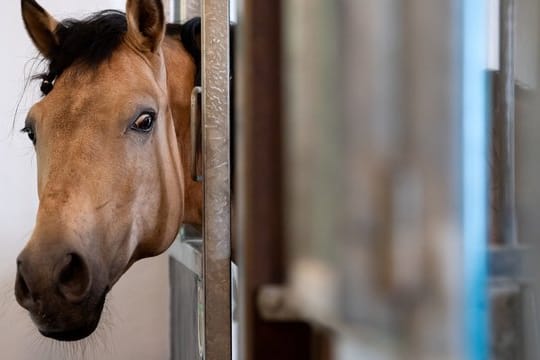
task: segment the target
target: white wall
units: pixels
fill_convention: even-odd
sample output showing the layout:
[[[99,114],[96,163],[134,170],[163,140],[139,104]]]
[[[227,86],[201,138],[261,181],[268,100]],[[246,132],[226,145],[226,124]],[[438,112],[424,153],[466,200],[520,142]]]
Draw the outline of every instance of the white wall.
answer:
[[[22,26],[19,1],[3,1],[0,28],[0,43],[3,49],[0,61],[0,358],[4,360],[93,359],[110,360],[160,360],[169,358],[169,334],[168,273],[167,260],[164,256],[143,261],[135,265],[114,288],[108,302],[108,310],[104,315],[102,326],[91,340],[68,346],[45,339],[38,334],[27,315],[16,303],[13,296],[13,288],[16,256],[23,246],[32,228],[37,205],[35,163],[32,147],[27,139],[17,131],[22,128],[26,112],[33,99],[26,99],[23,103],[13,131],[12,126],[15,106],[22,92],[25,74],[25,64],[36,54]],[[87,0],[83,2],[66,0],[39,0],[43,6],[59,18],[79,15],[106,8],[124,8],[124,0]]]

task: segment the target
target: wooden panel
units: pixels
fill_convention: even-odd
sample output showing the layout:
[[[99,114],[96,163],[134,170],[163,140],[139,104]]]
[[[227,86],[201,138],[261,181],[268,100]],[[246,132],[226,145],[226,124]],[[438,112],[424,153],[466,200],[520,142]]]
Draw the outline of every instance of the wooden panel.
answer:
[[[241,316],[242,358],[248,360],[298,360],[311,359],[311,328],[305,323],[273,323],[263,321],[258,314],[256,303],[257,290],[265,284],[282,284],[285,280],[285,263],[283,223],[282,148],[281,55],[281,1],[255,0],[245,0],[241,11],[239,39],[239,76],[240,98],[237,131],[239,141],[238,162],[239,215],[241,227],[239,231],[240,239],[241,298],[242,312]]]

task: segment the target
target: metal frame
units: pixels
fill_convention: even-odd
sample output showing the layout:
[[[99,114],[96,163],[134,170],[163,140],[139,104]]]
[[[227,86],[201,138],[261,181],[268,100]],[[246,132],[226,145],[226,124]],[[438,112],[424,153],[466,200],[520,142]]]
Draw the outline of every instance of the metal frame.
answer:
[[[519,242],[516,206],[516,170],[515,147],[516,85],[516,0],[499,0],[499,47],[500,69],[493,74],[493,112],[491,158],[491,180],[492,184],[491,199],[491,221],[490,248],[488,253],[489,275],[490,339],[489,348],[490,356],[497,358],[524,358],[529,350],[525,350],[525,340],[526,324],[523,319],[529,297],[534,302],[534,291],[528,278],[525,265],[527,256],[531,249]],[[510,341],[499,341],[502,339],[513,339]]]
[[[230,144],[230,91],[229,87],[230,59],[229,0],[202,0],[202,109],[204,185],[203,262],[204,294],[205,360],[231,359],[231,243]]]
[[[194,340],[191,334],[183,350],[173,344],[173,358],[182,360],[198,356],[207,360],[232,359],[231,302],[231,204],[230,155],[230,77],[229,0],[209,0],[181,2],[180,15],[181,21],[185,21],[187,16],[196,16],[195,10],[201,8],[202,26],[202,86],[193,89],[191,114],[193,122],[191,130],[193,139],[198,140],[202,135],[202,166],[197,155],[192,156],[192,178],[196,181],[203,181],[204,197],[202,238],[196,229],[184,226],[178,238],[170,250],[172,276],[177,276],[182,283],[177,285],[180,289],[180,302],[185,309],[172,305],[173,317],[172,321],[186,321],[186,324],[173,324],[174,329],[176,325],[183,331],[198,333]],[[198,118],[199,96],[202,102],[202,117]],[[202,174],[197,173],[202,168]]]
[[[204,358],[204,348],[203,344],[204,338],[202,319],[204,312],[202,290],[202,240],[199,232],[184,225],[176,241],[169,250],[170,262],[171,299],[175,300],[171,304],[171,360],[191,360]]]
[[[515,0],[500,0],[500,70],[494,78],[494,97],[492,163],[492,179],[493,183],[492,198],[493,206],[491,243],[510,246],[518,244],[516,220],[515,183],[515,56]]]
[[[181,230],[179,235],[169,250],[169,255],[176,261],[182,264],[195,275],[201,278],[203,277],[202,255],[203,241],[200,235],[196,230],[184,225]]]

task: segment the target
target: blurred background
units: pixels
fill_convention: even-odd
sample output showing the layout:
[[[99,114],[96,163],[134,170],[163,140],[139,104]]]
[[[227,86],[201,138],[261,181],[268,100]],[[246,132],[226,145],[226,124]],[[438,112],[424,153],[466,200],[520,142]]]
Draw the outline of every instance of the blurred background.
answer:
[[[241,140],[240,202],[242,253],[239,280],[244,282],[244,311],[241,346],[247,359],[538,359],[538,224],[538,138],[539,134],[538,59],[539,2],[535,0],[431,1],[290,0],[265,3],[255,0],[244,0],[240,20],[239,70],[242,75],[238,106]]]

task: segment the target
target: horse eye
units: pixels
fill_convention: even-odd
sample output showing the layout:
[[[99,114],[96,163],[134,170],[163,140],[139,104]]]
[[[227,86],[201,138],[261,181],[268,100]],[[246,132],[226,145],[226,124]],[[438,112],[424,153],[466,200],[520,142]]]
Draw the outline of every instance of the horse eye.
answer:
[[[155,114],[153,113],[144,113],[141,115],[132,123],[131,128],[133,130],[141,132],[149,132],[153,127],[155,120]]]
[[[32,127],[27,126],[21,130],[22,132],[27,134],[28,138],[29,138],[35,146],[36,143],[36,138],[35,133]]]

